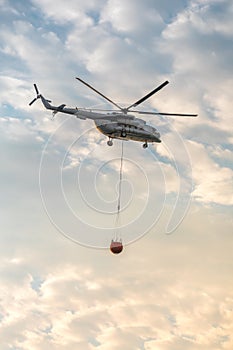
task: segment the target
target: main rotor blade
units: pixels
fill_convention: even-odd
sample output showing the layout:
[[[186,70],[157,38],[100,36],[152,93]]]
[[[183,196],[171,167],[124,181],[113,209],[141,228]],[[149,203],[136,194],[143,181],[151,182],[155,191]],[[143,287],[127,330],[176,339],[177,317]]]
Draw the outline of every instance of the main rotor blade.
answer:
[[[169,116],[173,116],[190,117],[195,117],[199,116],[196,114],[190,114],[174,113],[168,113],[156,112],[140,111],[135,111],[133,110],[129,112],[134,113],[148,115],[156,115]]]
[[[84,81],[81,79],[77,77],[75,78],[78,80],[88,87],[101,96],[106,99],[106,100],[114,105],[121,110],[122,110],[122,107],[121,107],[113,101],[104,95],[89,84]]]
[[[128,112],[130,113],[134,113],[148,115],[156,115],[173,116],[190,117],[196,117],[199,115],[195,114],[190,114],[172,113],[155,112],[143,111],[132,110]],[[85,110],[91,111],[108,112],[108,113],[106,116],[107,119],[109,115],[114,115],[118,113],[122,113],[118,110],[102,109],[94,108],[82,108]],[[130,117],[130,114],[127,114],[128,117]]]
[[[160,85],[153,90],[145,96],[140,99],[133,104],[128,107],[127,110],[131,109],[130,108],[138,106],[140,104],[150,97],[157,92],[167,85],[170,82],[166,81]]]

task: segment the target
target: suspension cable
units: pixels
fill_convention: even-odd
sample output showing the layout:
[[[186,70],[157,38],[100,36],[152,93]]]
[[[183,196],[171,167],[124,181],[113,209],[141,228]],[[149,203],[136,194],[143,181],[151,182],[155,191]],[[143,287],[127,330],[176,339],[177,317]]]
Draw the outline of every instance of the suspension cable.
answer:
[[[121,155],[120,164],[119,179],[118,196],[117,212],[115,226],[116,231],[115,234],[115,238],[117,241],[118,236],[117,232],[119,228],[119,221],[120,217],[121,203],[122,185],[123,170],[123,166],[124,150],[124,142],[122,139]]]
[[[124,146],[124,142],[122,139],[122,143],[121,158],[120,168],[119,179],[119,185],[118,202],[118,208],[117,206],[118,213],[120,212],[121,202],[121,198],[122,184],[122,180],[123,164],[124,149],[123,144]]]

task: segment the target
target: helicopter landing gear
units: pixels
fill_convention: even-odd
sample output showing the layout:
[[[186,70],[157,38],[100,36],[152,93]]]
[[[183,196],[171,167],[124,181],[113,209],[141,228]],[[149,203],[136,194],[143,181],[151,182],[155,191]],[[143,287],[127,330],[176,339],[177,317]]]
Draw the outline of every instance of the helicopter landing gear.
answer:
[[[108,142],[107,140],[107,145],[110,146],[114,145],[113,144],[112,140],[109,138]]]
[[[145,142],[142,147],[143,147],[145,150],[148,146],[147,142]]]
[[[121,137],[125,137],[124,138],[127,136],[126,131],[125,129],[122,129],[121,133]]]

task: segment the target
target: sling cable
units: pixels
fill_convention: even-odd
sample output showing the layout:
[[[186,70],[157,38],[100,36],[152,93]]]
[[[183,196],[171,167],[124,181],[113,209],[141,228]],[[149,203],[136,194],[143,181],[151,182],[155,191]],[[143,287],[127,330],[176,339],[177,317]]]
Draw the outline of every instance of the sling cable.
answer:
[[[122,252],[123,248],[122,240],[120,236],[120,215],[121,205],[122,185],[123,167],[124,147],[124,142],[122,139],[121,156],[120,162],[119,179],[118,194],[117,211],[115,225],[115,235],[111,242],[110,249],[113,254],[118,254]]]

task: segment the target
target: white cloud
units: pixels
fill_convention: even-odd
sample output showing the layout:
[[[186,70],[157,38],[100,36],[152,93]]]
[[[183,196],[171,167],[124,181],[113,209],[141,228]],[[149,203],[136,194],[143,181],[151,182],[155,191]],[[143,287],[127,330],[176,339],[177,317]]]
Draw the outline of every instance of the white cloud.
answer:
[[[230,34],[232,31],[230,24],[232,7],[228,1],[218,3],[217,9],[212,2],[206,2],[202,5],[193,1],[192,5],[179,14],[176,20],[167,26],[163,33],[162,49],[173,56],[173,62],[174,78],[178,86],[178,95],[177,92],[174,99],[180,106],[182,103],[181,98],[185,102],[194,98],[199,110],[199,122],[203,125],[208,125],[212,124],[213,128],[224,130],[227,134],[227,126],[230,114],[231,93],[229,88],[232,84],[231,74],[232,66],[231,60],[232,52],[229,36],[218,27],[218,24],[225,22]],[[193,104],[192,110],[196,110]],[[222,16],[226,16],[224,21]]]
[[[202,213],[193,211],[188,218],[193,225],[199,218],[199,227],[192,226],[192,232],[184,232],[186,227],[190,227],[190,222],[186,222],[183,229],[168,238],[155,232],[132,246],[127,247],[120,260],[106,252],[87,250],[70,245],[66,241],[54,239],[56,255],[52,254],[46,243],[47,236],[40,236],[45,249],[38,254],[36,243],[32,246],[27,245],[21,246],[21,254],[26,253],[27,259],[19,261],[14,269],[16,273],[21,271],[20,282],[10,281],[8,277],[12,264],[6,261],[2,270],[6,272],[1,297],[1,343],[6,349],[10,348],[9,344],[25,349],[29,348],[36,349],[41,347],[55,349],[61,349],[74,346],[78,349],[83,347],[92,349],[96,343],[102,349],[123,347],[127,349],[133,344],[134,348],[158,346],[162,350],[179,347],[209,349],[229,349],[232,341],[232,287],[229,278],[231,270],[227,268],[231,255],[232,244],[228,229],[232,223],[220,216],[217,224],[222,226],[221,237],[219,235],[219,228],[214,222],[210,223],[209,218],[214,213],[206,210]],[[44,257],[37,268],[41,282],[36,286],[31,284],[34,279],[33,255],[28,256],[29,248],[36,254]],[[202,232],[205,227],[206,235]],[[66,256],[64,249],[68,249]],[[141,253],[146,251],[146,255]]]
[[[213,203],[227,205],[233,205],[232,188],[233,172],[231,168],[225,167],[220,167],[211,157],[211,153],[208,155],[204,146],[193,142],[189,142],[188,147],[190,151],[193,164],[193,175],[194,179],[195,187],[193,194],[194,198],[198,201],[206,203]]]
[[[100,11],[103,1],[101,0],[96,0],[84,1],[80,0],[78,1],[72,0],[68,0],[65,5],[62,0],[58,0],[55,4],[52,0],[44,0],[40,1],[36,0],[33,0],[33,2],[36,6],[40,8],[47,17],[63,24],[66,24],[70,22],[76,23],[81,26],[89,25],[91,22],[91,17],[86,13],[93,11],[93,13]]]
[[[109,0],[102,14],[102,21],[110,22],[113,27],[116,31],[125,33],[126,35],[131,33],[131,35],[135,36],[142,35],[146,32],[153,28],[153,31],[157,26],[159,27],[163,25],[163,21],[161,17],[159,12],[156,10],[156,6],[153,6],[152,2],[148,3],[143,3],[139,1],[135,1],[133,7],[129,0],[123,3],[118,0]]]

